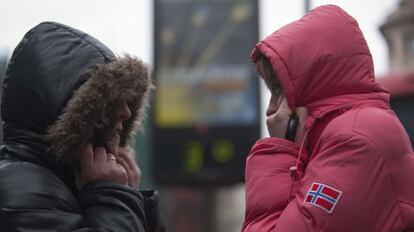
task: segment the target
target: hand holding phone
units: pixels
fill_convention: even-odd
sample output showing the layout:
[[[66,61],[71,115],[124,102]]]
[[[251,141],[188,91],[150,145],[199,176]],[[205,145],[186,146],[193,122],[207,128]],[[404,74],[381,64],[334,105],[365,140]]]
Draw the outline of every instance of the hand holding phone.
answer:
[[[103,130],[95,129],[93,134],[91,143],[94,148],[101,147],[103,147],[104,148],[106,152],[114,153],[115,152],[111,150],[113,149],[110,149],[108,142],[106,141],[105,134]]]
[[[89,142],[83,149],[80,158],[80,164],[78,168],[75,173],[76,183],[79,190],[87,183],[98,180],[105,181],[113,182],[125,185],[129,184],[128,183],[128,174],[124,167],[117,163],[115,159],[109,159],[109,155],[103,147],[95,147]]]
[[[295,141],[297,128],[298,128],[299,119],[295,112],[289,118],[288,125],[287,123],[287,128],[286,132],[285,139],[292,141]]]
[[[280,104],[276,112],[268,116],[266,123],[268,128],[269,134],[272,137],[283,138],[295,142],[299,144],[302,140],[305,132],[305,125],[307,114],[307,109],[304,107],[298,107],[292,111],[289,107],[286,99],[283,99]]]

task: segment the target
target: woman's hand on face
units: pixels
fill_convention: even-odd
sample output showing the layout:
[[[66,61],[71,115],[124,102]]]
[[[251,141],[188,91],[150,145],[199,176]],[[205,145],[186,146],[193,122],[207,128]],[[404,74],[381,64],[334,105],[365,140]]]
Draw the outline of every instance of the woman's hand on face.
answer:
[[[128,185],[135,188],[139,188],[140,181],[141,177],[141,171],[136,161],[135,160],[135,154],[134,150],[129,147],[118,147],[118,154],[117,161],[126,171],[128,178]]]
[[[293,114],[292,110],[288,106],[286,98],[284,98],[281,103],[277,111],[271,115],[269,115],[266,121],[267,126],[270,137],[285,138],[288,124],[290,116]],[[301,143],[304,136],[305,130],[305,125],[307,114],[307,109],[303,107],[298,107],[295,112],[299,119],[298,126],[296,131],[295,142],[299,144]]]
[[[113,154],[107,153],[103,147],[99,147],[93,148],[89,142],[83,150],[80,159],[80,169],[76,174],[76,181],[79,189],[85,184],[90,182],[99,180],[104,181],[109,181],[121,184],[128,184],[128,177],[126,169],[121,165],[117,162],[116,158]]]

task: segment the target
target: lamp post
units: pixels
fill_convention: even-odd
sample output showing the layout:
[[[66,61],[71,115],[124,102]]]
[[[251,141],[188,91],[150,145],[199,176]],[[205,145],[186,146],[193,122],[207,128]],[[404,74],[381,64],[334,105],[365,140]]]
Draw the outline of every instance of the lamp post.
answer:
[[[304,13],[307,13],[310,9],[310,4],[311,6],[310,0],[305,0],[304,3]]]

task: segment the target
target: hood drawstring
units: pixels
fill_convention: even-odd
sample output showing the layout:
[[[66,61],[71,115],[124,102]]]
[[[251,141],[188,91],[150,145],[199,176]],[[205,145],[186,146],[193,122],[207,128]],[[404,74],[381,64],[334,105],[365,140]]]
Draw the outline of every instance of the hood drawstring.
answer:
[[[294,183],[297,178],[298,174],[298,168],[300,160],[305,143],[307,139],[308,134],[310,131],[310,129],[306,129],[305,134],[301,142],[300,148],[299,150],[299,154],[297,158],[296,163],[295,165],[290,167],[289,170],[290,170],[291,178],[292,182],[289,195],[289,200],[290,202],[293,198],[292,193],[293,195],[293,189]]]

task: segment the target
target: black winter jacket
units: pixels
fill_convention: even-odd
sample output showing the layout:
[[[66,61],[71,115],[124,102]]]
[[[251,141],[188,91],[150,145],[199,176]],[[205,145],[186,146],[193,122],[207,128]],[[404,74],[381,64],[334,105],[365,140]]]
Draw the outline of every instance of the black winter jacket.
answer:
[[[78,192],[73,175],[78,163],[81,148],[87,143],[92,141],[97,133],[107,133],[114,118],[113,110],[119,101],[127,99],[132,116],[125,124],[121,140],[122,147],[133,143],[133,133],[139,128],[147,97],[151,84],[146,66],[142,62],[130,57],[116,58],[107,47],[92,37],[80,31],[58,23],[46,22],[38,25],[28,32],[13,53],[7,69],[2,99],[2,108],[4,144],[0,151],[0,231],[123,231],[164,231],[163,224],[159,214],[157,194],[153,191],[141,192],[130,187],[110,182],[100,181],[88,183]]]

